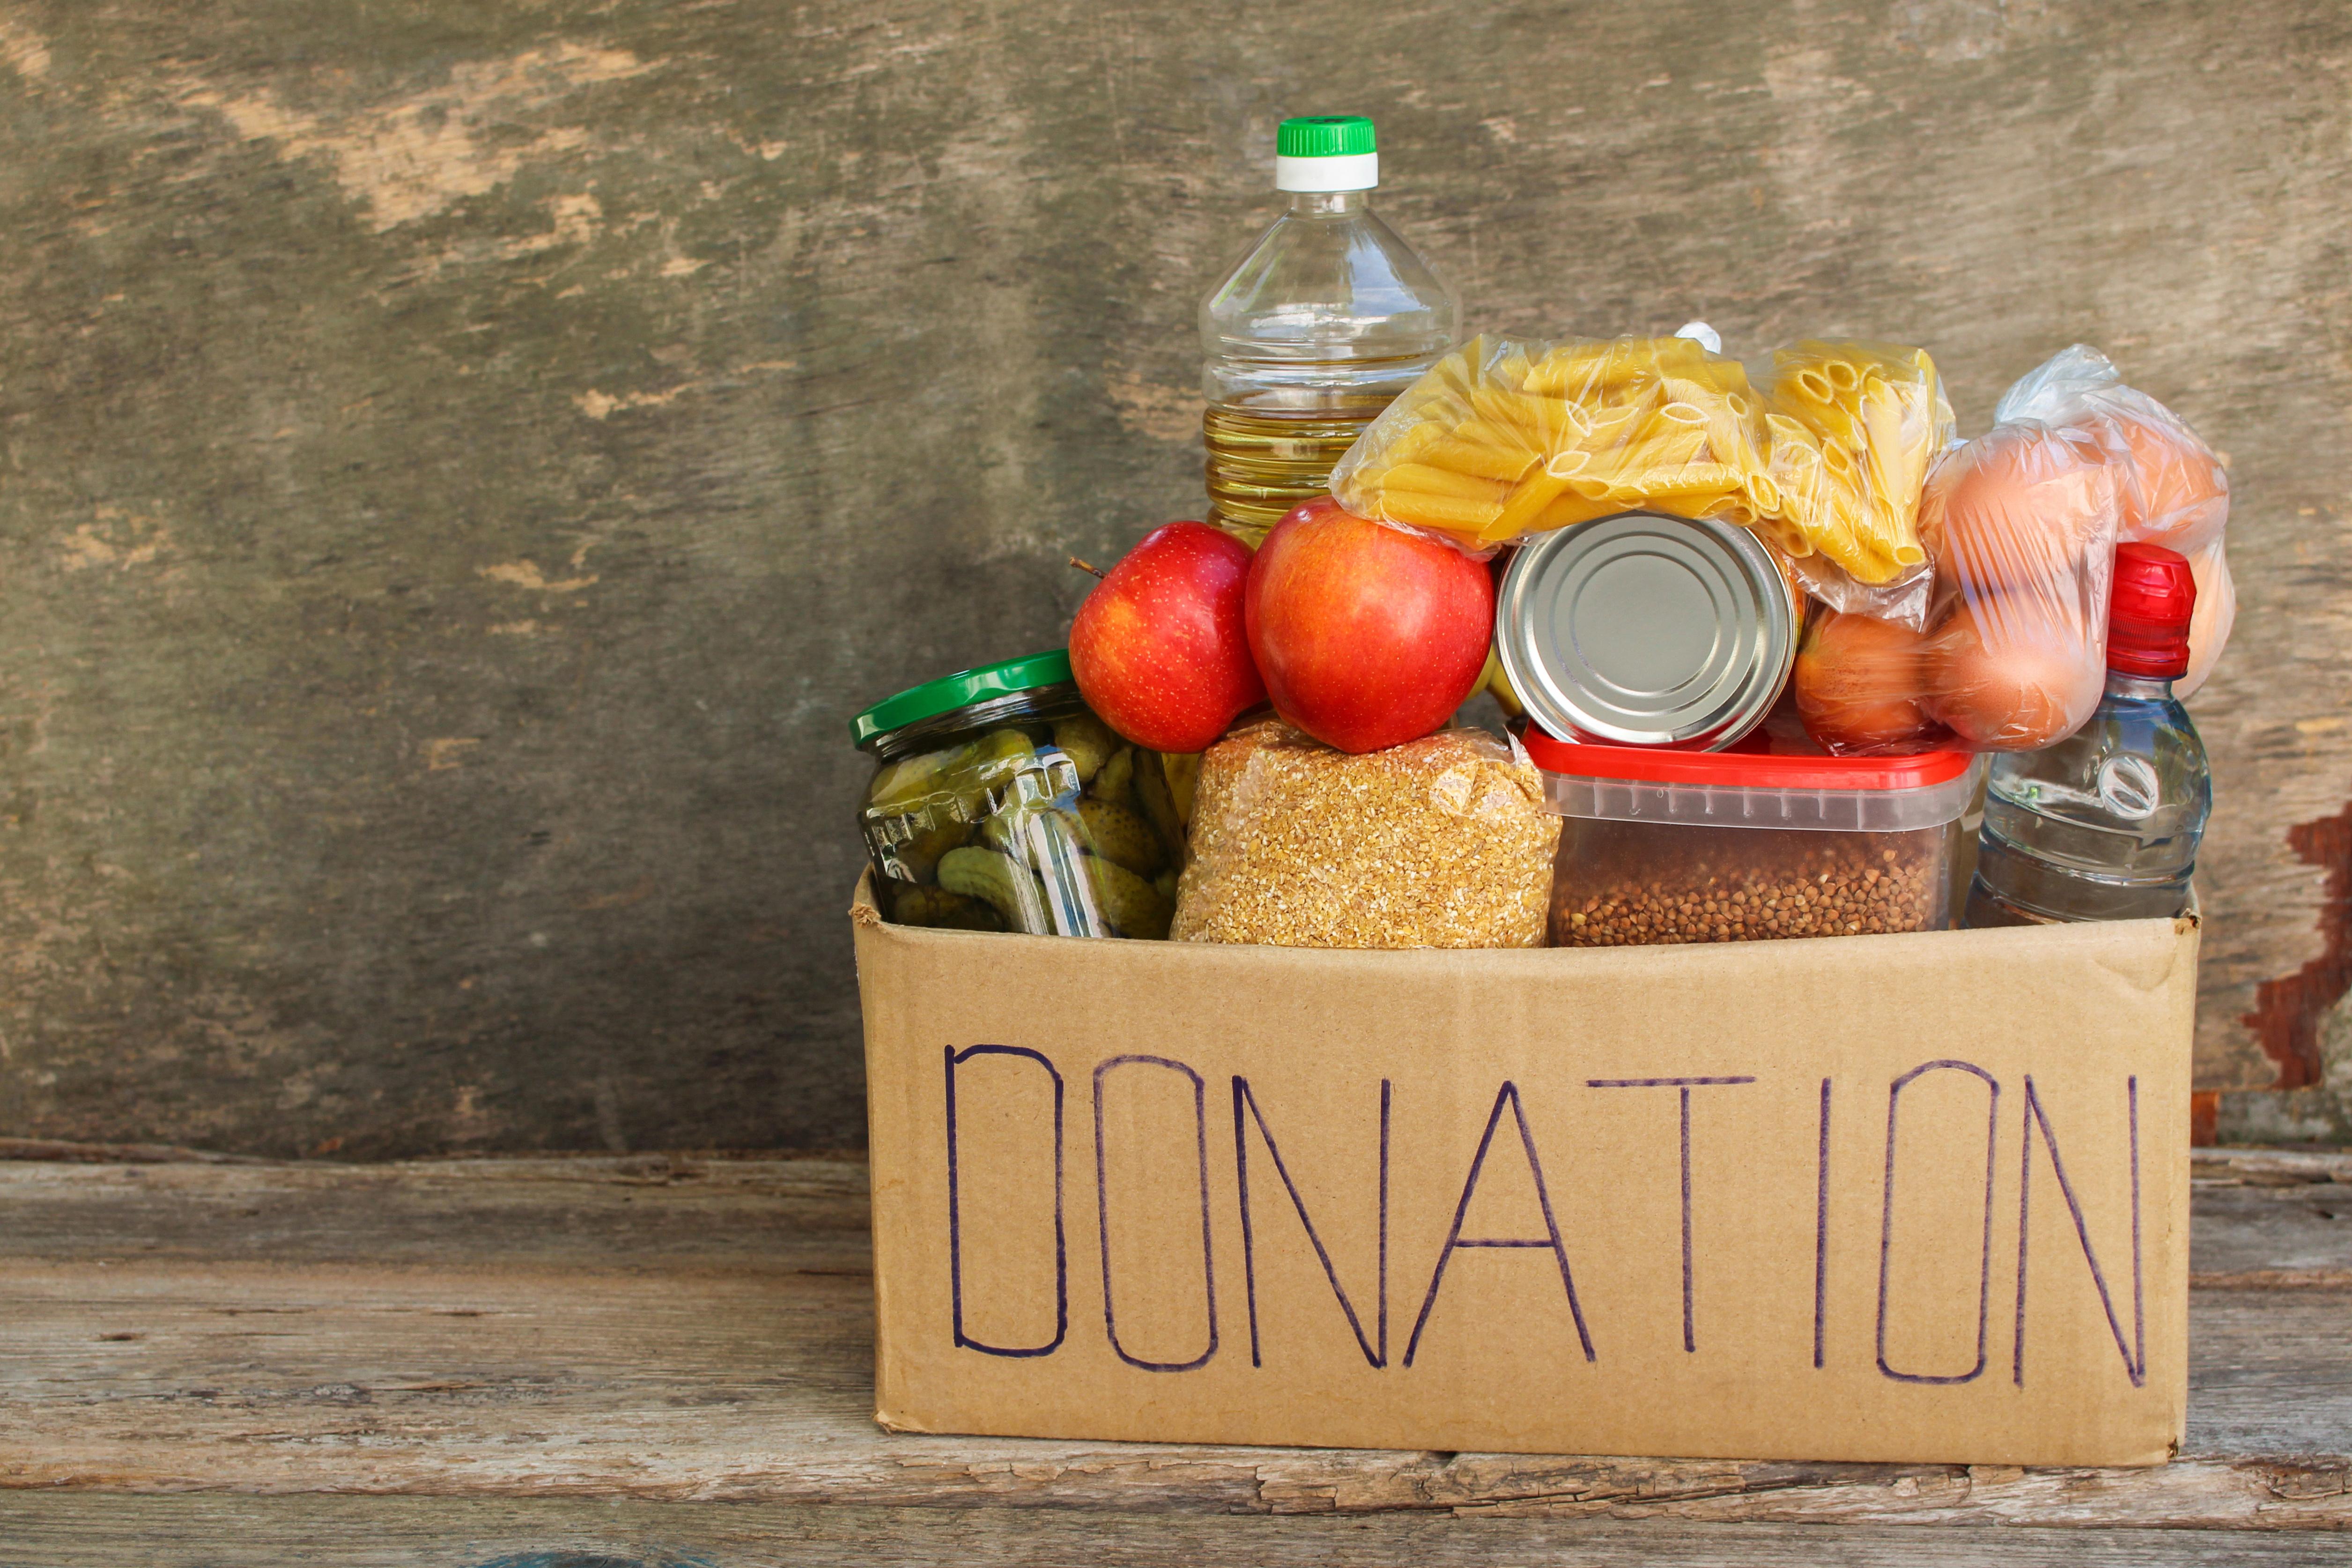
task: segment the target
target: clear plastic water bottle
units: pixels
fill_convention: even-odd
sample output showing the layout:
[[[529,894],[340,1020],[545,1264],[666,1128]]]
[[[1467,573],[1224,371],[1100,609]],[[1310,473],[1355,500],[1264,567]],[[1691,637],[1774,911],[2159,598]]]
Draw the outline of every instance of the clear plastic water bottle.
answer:
[[[2107,650],[2108,678],[2104,697],[2090,719],[2071,737],[2043,750],[1997,755],[1988,777],[1985,816],[1963,923],[1970,927],[2174,916],[2186,909],[2197,850],[2210,810],[2210,777],[2205,748],[2171,684],[2188,669],[2187,635],[2196,590],[2186,558],[2162,547],[2127,542],[2117,547]]]
[[[1286,510],[1327,489],[1329,471],[1366,426],[1459,339],[1460,304],[1423,259],[1370,209],[1369,194],[1379,183],[1373,121],[1357,115],[1285,120],[1278,128],[1275,185],[1289,195],[1289,206],[1202,304],[1200,320],[1204,353],[1206,472],[1211,521],[1255,545]]]

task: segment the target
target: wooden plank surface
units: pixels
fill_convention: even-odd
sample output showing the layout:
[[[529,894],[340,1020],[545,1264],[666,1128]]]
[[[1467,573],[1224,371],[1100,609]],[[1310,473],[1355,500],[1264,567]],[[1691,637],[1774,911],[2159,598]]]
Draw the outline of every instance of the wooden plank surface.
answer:
[[[1473,326],[1531,333],[1661,331],[1704,315],[1745,353],[1806,333],[1855,332],[1932,345],[1972,430],[2007,381],[2074,339],[2098,342],[2232,455],[2238,641],[2196,708],[2215,753],[2220,805],[2206,858],[2202,1083],[2250,1089],[2279,1075],[2248,1015],[2308,1044],[2352,962],[2321,926],[2338,837],[2288,836],[2340,813],[2352,788],[2350,508],[2352,15],[2336,0],[2163,4],[1740,0],[1465,7],[1410,0],[1349,15],[1242,4],[463,0],[359,7],[338,0],[0,0],[0,1133],[352,1157],[478,1150],[856,1146],[862,1124],[845,903],[859,857],[846,804],[865,775],[843,720],[900,685],[1056,641],[1086,583],[1064,556],[1115,557],[1150,524],[1200,510],[1195,302],[1273,211],[1267,164],[1279,116],[1363,109],[1381,121],[1384,210],[1462,290]],[[2313,1089],[2274,1135],[2344,1135],[2337,1100]]]
[[[550,1160],[382,1166],[0,1164],[0,1487],[27,1491],[433,1497],[478,1503],[551,1499],[736,1502],[790,1509],[1000,1509],[1223,1516],[1666,1521],[1675,1529],[1734,1524],[2336,1531],[2352,1526],[2352,1370],[2341,1350],[2352,1323],[2352,1228],[2323,1235],[2312,1194],[2336,1184],[2238,1172],[2210,1160],[2199,1187],[2189,1437],[2182,1460],[2150,1470],[2036,1470],[1217,1447],[893,1436],[872,1426],[862,1169],[828,1162]],[[1406,1560],[1415,1532],[1383,1523],[1364,1538]],[[2352,1174],[2352,1158],[2298,1173]]]
[[[1931,1530],[1910,1526],[1703,1525],[1660,1521],[1472,1519],[1432,1514],[1286,1518],[736,1503],[720,1507],[558,1500],[44,1496],[0,1494],[0,1568],[261,1568],[331,1563],[337,1568],[823,1568],[934,1563],[967,1568],[1150,1568],[1224,1563],[1259,1568],[2257,1568],[2342,1562],[2341,1541],[2302,1534],[2168,1530]]]

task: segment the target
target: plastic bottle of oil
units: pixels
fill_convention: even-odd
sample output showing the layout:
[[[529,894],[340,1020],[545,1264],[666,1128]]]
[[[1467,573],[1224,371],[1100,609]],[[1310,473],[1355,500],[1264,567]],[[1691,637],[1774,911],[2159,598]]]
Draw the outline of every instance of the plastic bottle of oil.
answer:
[[[1202,305],[1209,521],[1255,545],[1288,509],[1326,490],[1329,472],[1366,425],[1454,344],[1459,336],[1460,305],[1423,258],[1370,208],[1379,173],[1373,123],[1360,115],[1287,119],[1278,128],[1275,185],[1288,195],[1289,206]]]

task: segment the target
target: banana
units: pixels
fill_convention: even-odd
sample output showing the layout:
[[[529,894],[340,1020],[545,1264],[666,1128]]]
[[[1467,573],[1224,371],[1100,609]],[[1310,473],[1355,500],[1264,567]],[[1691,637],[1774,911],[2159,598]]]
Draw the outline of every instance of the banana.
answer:
[[[939,885],[947,891],[980,900],[993,910],[1008,930],[1040,934],[1051,933],[1043,889],[1033,874],[996,850],[969,846],[950,851],[939,863]]]
[[[1201,754],[1197,753],[1161,753],[1162,766],[1179,821],[1187,826],[1192,819],[1201,765]]]
[[[993,931],[1004,929],[1002,921],[991,907],[974,899],[930,886],[908,886],[898,889],[893,905],[893,918],[898,923],[916,926]]]
[[[1131,805],[1131,787],[1135,763],[1135,748],[1122,746],[1106,762],[1097,774],[1090,791],[1096,798],[1124,805]]]
[[[1181,879],[1179,873],[1173,869],[1167,869],[1160,872],[1153,880],[1153,885],[1158,891],[1173,905],[1179,892]]]
[[[1154,885],[1108,859],[1092,856],[1084,858],[1100,911],[1122,937],[1158,941],[1166,938],[1173,912],[1173,901],[1163,897]]]
[[[1081,799],[1077,808],[1095,853],[1144,878],[1150,878],[1163,863],[1162,845],[1150,826],[1129,808],[1100,799]]]
[[[1075,762],[1081,784],[1089,784],[1120,743],[1106,724],[1090,713],[1080,713],[1053,721],[1053,742]]]
[[[1138,750],[1132,791],[1173,863],[1181,865],[1186,852],[1186,828],[1175,806],[1160,752],[1147,750]],[[1150,868],[1129,867],[1148,874]]]

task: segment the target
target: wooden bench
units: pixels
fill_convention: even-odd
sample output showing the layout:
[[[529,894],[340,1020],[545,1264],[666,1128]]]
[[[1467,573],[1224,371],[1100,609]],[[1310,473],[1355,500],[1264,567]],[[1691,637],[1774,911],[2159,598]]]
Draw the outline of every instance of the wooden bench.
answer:
[[[18,1157],[0,1172],[0,1564],[297,1563],[623,1568],[627,1564],[1017,1563],[2267,1563],[2351,1560],[2352,1520],[2352,1155],[2207,1152],[2198,1156],[2189,1437],[2179,1461],[2154,1470],[2044,1470],[1241,1448],[891,1436],[872,1425],[865,1169],[850,1161],[623,1157],[333,1165],[238,1162],[118,1149],[97,1160]]]

